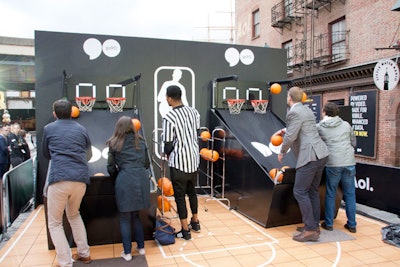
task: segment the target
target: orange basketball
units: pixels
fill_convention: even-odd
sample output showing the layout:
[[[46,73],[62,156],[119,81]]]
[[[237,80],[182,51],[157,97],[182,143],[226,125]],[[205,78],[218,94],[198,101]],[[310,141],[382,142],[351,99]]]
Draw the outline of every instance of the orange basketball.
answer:
[[[204,159],[205,154],[206,154],[209,149],[207,148],[204,148],[200,149],[200,153],[199,151],[200,156]]]
[[[270,88],[270,92],[273,94],[278,94],[280,93],[282,89],[280,84],[276,83],[272,84]]]
[[[270,141],[273,144],[271,145],[277,146],[281,145],[283,141],[283,137],[281,135],[275,134],[271,136]]]
[[[277,168],[272,168],[269,172],[269,174],[272,180],[274,180],[277,173],[278,173],[279,169]]]
[[[164,197],[160,195],[157,198],[157,205],[159,210],[164,212],[169,211],[170,211],[171,205],[168,199],[164,196]],[[163,207],[163,203],[164,205],[164,210]]]
[[[200,154],[202,158],[209,161],[216,162],[219,158],[219,153],[217,151],[208,149],[203,150],[203,148]]]
[[[200,135],[202,141],[206,141],[211,138],[211,135],[209,131],[202,131]]]
[[[276,174],[280,176],[277,177],[277,182],[281,183],[283,179],[284,175],[282,171],[280,171]]]
[[[307,95],[304,91],[303,94],[301,102],[304,103],[307,99]]]
[[[163,177],[159,179],[157,183],[160,190],[162,190],[165,196],[172,196],[173,194],[172,183],[167,177]]]
[[[140,120],[139,120],[135,118],[134,119],[133,117],[132,122],[134,126],[135,131],[137,132],[139,131],[141,127],[141,123]]]
[[[199,153],[202,158],[206,160],[207,160],[207,158],[210,153],[208,148],[202,148]]]
[[[75,106],[72,106],[71,113],[71,117],[73,118],[77,118],[79,116],[80,112],[79,108]]]

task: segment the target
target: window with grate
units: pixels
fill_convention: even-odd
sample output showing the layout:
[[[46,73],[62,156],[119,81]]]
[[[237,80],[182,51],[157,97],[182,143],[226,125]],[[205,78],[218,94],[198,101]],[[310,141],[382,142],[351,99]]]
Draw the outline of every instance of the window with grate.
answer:
[[[253,27],[253,36],[251,37],[255,38],[260,36],[260,13],[258,8],[257,10],[253,11],[252,15]]]
[[[289,41],[282,44],[282,48],[287,50],[287,73],[292,73],[293,71],[293,69],[291,68],[293,65],[293,44],[292,40]]]
[[[284,8],[285,12],[285,17],[289,17],[293,16],[293,5],[292,1],[294,0],[285,0],[284,2],[285,10]]]
[[[346,22],[344,17],[330,24],[330,35],[331,47],[332,63],[340,61],[346,59],[346,34],[347,36],[346,27]]]

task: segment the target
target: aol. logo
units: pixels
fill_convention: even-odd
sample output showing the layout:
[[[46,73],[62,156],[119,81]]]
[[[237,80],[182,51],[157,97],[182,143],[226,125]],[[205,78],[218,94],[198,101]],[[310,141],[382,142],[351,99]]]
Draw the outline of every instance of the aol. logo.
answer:
[[[106,40],[102,45],[100,41],[95,38],[89,38],[84,42],[83,47],[84,52],[88,55],[90,60],[94,60],[100,56],[102,52],[107,56],[110,57],[115,57],[119,54],[121,50],[121,46],[120,45],[117,41],[113,39],[110,39]]]
[[[374,191],[374,189],[371,185],[370,183],[370,179],[371,178],[367,177],[364,179],[358,179],[357,181],[356,177],[354,177],[355,187],[356,188],[361,190]]]

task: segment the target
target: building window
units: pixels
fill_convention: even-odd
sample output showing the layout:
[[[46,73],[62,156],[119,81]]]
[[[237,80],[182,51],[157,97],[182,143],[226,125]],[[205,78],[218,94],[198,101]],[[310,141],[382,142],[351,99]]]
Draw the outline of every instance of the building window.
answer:
[[[287,71],[288,73],[292,73],[293,71],[293,44],[292,40],[289,41],[282,44],[282,48],[287,50]]]
[[[257,10],[252,13],[253,29],[253,36],[251,37],[255,38],[260,36],[260,13],[258,8]]]
[[[337,99],[333,100],[329,100],[328,102],[330,102],[334,103],[338,106],[344,106],[344,99]]]
[[[330,25],[330,32],[332,59],[332,63],[344,60],[346,58],[345,53],[346,55],[346,22],[344,18],[341,19],[331,24]]]
[[[294,0],[285,0],[284,3],[285,13],[285,17],[289,17],[293,16],[293,5],[292,1]]]

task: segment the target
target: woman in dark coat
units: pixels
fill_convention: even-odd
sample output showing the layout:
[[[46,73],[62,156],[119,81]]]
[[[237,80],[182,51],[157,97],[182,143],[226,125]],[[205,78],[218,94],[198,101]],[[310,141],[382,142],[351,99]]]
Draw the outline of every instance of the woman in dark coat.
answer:
[[[115,193],[117,206],[120,213],[120,224],[122,240],[124,251],[120,254],[126,261],[130,261],[132,258],[131,252],[132,248],[131,233],[131,218],[133,221],[133,228],[135,239],[137,245],[136,249],[140,255],[145,255],[144,244],[144,235],[142,223],[139,217],[139,210],[150,208],[150,186],[148,174],[146,170],[149,166],[149,162],[146,145],[144,139],[135,130],[131,118],[127,116],[123,116],[116,122],[114,133],[106,143],[109,148],[107,170],[111,177],[116,177],[115,186]]]

